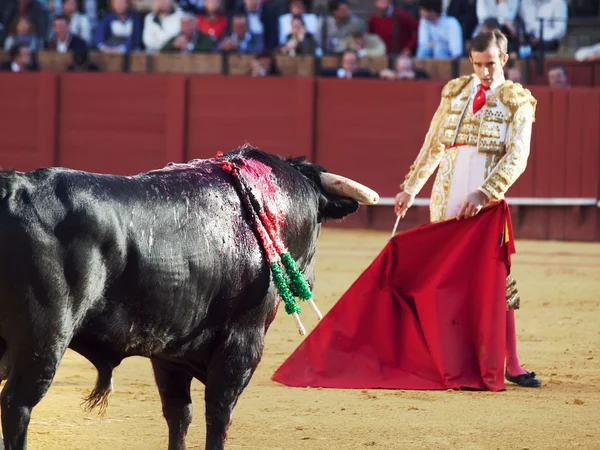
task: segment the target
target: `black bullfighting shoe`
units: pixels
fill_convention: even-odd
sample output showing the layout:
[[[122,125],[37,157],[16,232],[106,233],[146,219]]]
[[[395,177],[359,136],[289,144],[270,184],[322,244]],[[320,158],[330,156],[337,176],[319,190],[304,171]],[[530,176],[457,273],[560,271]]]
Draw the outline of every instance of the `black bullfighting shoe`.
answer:
[[[513,383],[517,384],[522,387],[540,387],[542,384],[541,379],[537,378],[535,372],[529,372],[517,376],[513,376],[509,374],[507,370],[505,372],[505,378],[509,381]]]

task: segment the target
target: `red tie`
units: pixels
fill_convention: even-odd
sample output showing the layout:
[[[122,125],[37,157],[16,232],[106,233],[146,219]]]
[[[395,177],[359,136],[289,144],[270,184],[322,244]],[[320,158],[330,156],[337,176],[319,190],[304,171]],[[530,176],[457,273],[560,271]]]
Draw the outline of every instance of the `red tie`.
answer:
[[[481,83],[478,88],[478,90],[474,98],[473,105],[473,114],[475,114],[485,105],[486,99],[485,88]]]

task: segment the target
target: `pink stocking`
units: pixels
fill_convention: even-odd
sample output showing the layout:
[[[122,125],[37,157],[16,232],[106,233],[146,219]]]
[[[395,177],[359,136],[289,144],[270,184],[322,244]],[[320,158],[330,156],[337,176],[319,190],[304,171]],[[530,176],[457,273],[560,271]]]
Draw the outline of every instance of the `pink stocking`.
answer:
[[[517,341],[514,309],[507,310],[506,323],[506,365],[508,373],[513,376],[516,376],[527,373],[520,365],[517,354]]]

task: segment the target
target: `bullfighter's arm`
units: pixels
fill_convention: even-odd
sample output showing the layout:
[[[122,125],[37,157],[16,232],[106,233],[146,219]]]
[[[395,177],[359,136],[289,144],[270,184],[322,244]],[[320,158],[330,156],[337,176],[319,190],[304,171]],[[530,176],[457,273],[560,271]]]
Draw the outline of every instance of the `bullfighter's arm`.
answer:
[[[450,102],[448,99],[443,97],[432,120],[423,145],[415,161],[411,166],[409,171],[400,187],[405,192],[413,196],[418,194],[439,164],[443,153],[444,146],[440,141],[440,137],[443,120]]]
[[[530,145],[532,130],[532,125],[535,119],[535,113],[536,101],[527,89],[523,89],[518,85],[521,92],[517,93],[518,98],[512,98],[517,102],[507,102],[513,118],[507,130],[506,145],[506,153],[500,160],[483,183],[480,189],[494,200],[502,199],[507,191],[525,170],[530,152]]]

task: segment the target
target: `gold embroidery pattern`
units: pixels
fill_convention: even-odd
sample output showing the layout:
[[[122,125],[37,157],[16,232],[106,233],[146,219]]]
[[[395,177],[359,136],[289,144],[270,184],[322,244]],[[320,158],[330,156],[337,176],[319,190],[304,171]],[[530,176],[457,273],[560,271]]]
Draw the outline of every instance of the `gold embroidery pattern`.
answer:
[[[503,154],[505,149],[505,144],[502,142],[482,139],[479,141],[479,145],[478,149],[480,153],[496,153]]]
[[[481,128],[480,136],[483,138],[491,138],[500,139],[500,130],[498,126],[496,125],[488,124],[484,124]]]
[[[510,110],[513,115],[523,106],[527,104],[532,106],[531,118],[532,122],[535,122],[535,113],[537,104],[537,100],[533,96],[530,91],[518,83],[514,83],[510,81],[506,81],[498,90],[498,95],[501,102]]]
[[[507,309],[520,309],[520,298],[516,284],[516,280],[511,276],[513,275],[509,275],[506,279],[506,299]]]
[[[502,112],[500,111],[487,110],[485,111],[484,120],[486,122],[494,122],[502,124],[504,121],[504,116]]]
[[[530,150],[530,144],[534,110],[534,106],[530,103],[524,103],[514,114],[513,120],[510,124],[507,134],[506,154],[500,160],[483,183],[482,188],[495,198],[498,199],[503,198],[505,193],[509,188],[525,170]]]
[[[469,82],[473,79],[473,75],[466,75],[455,79],[451,80],[446,84],[442,90],[442,97],[447,98],[453,98],[457,96]]]

